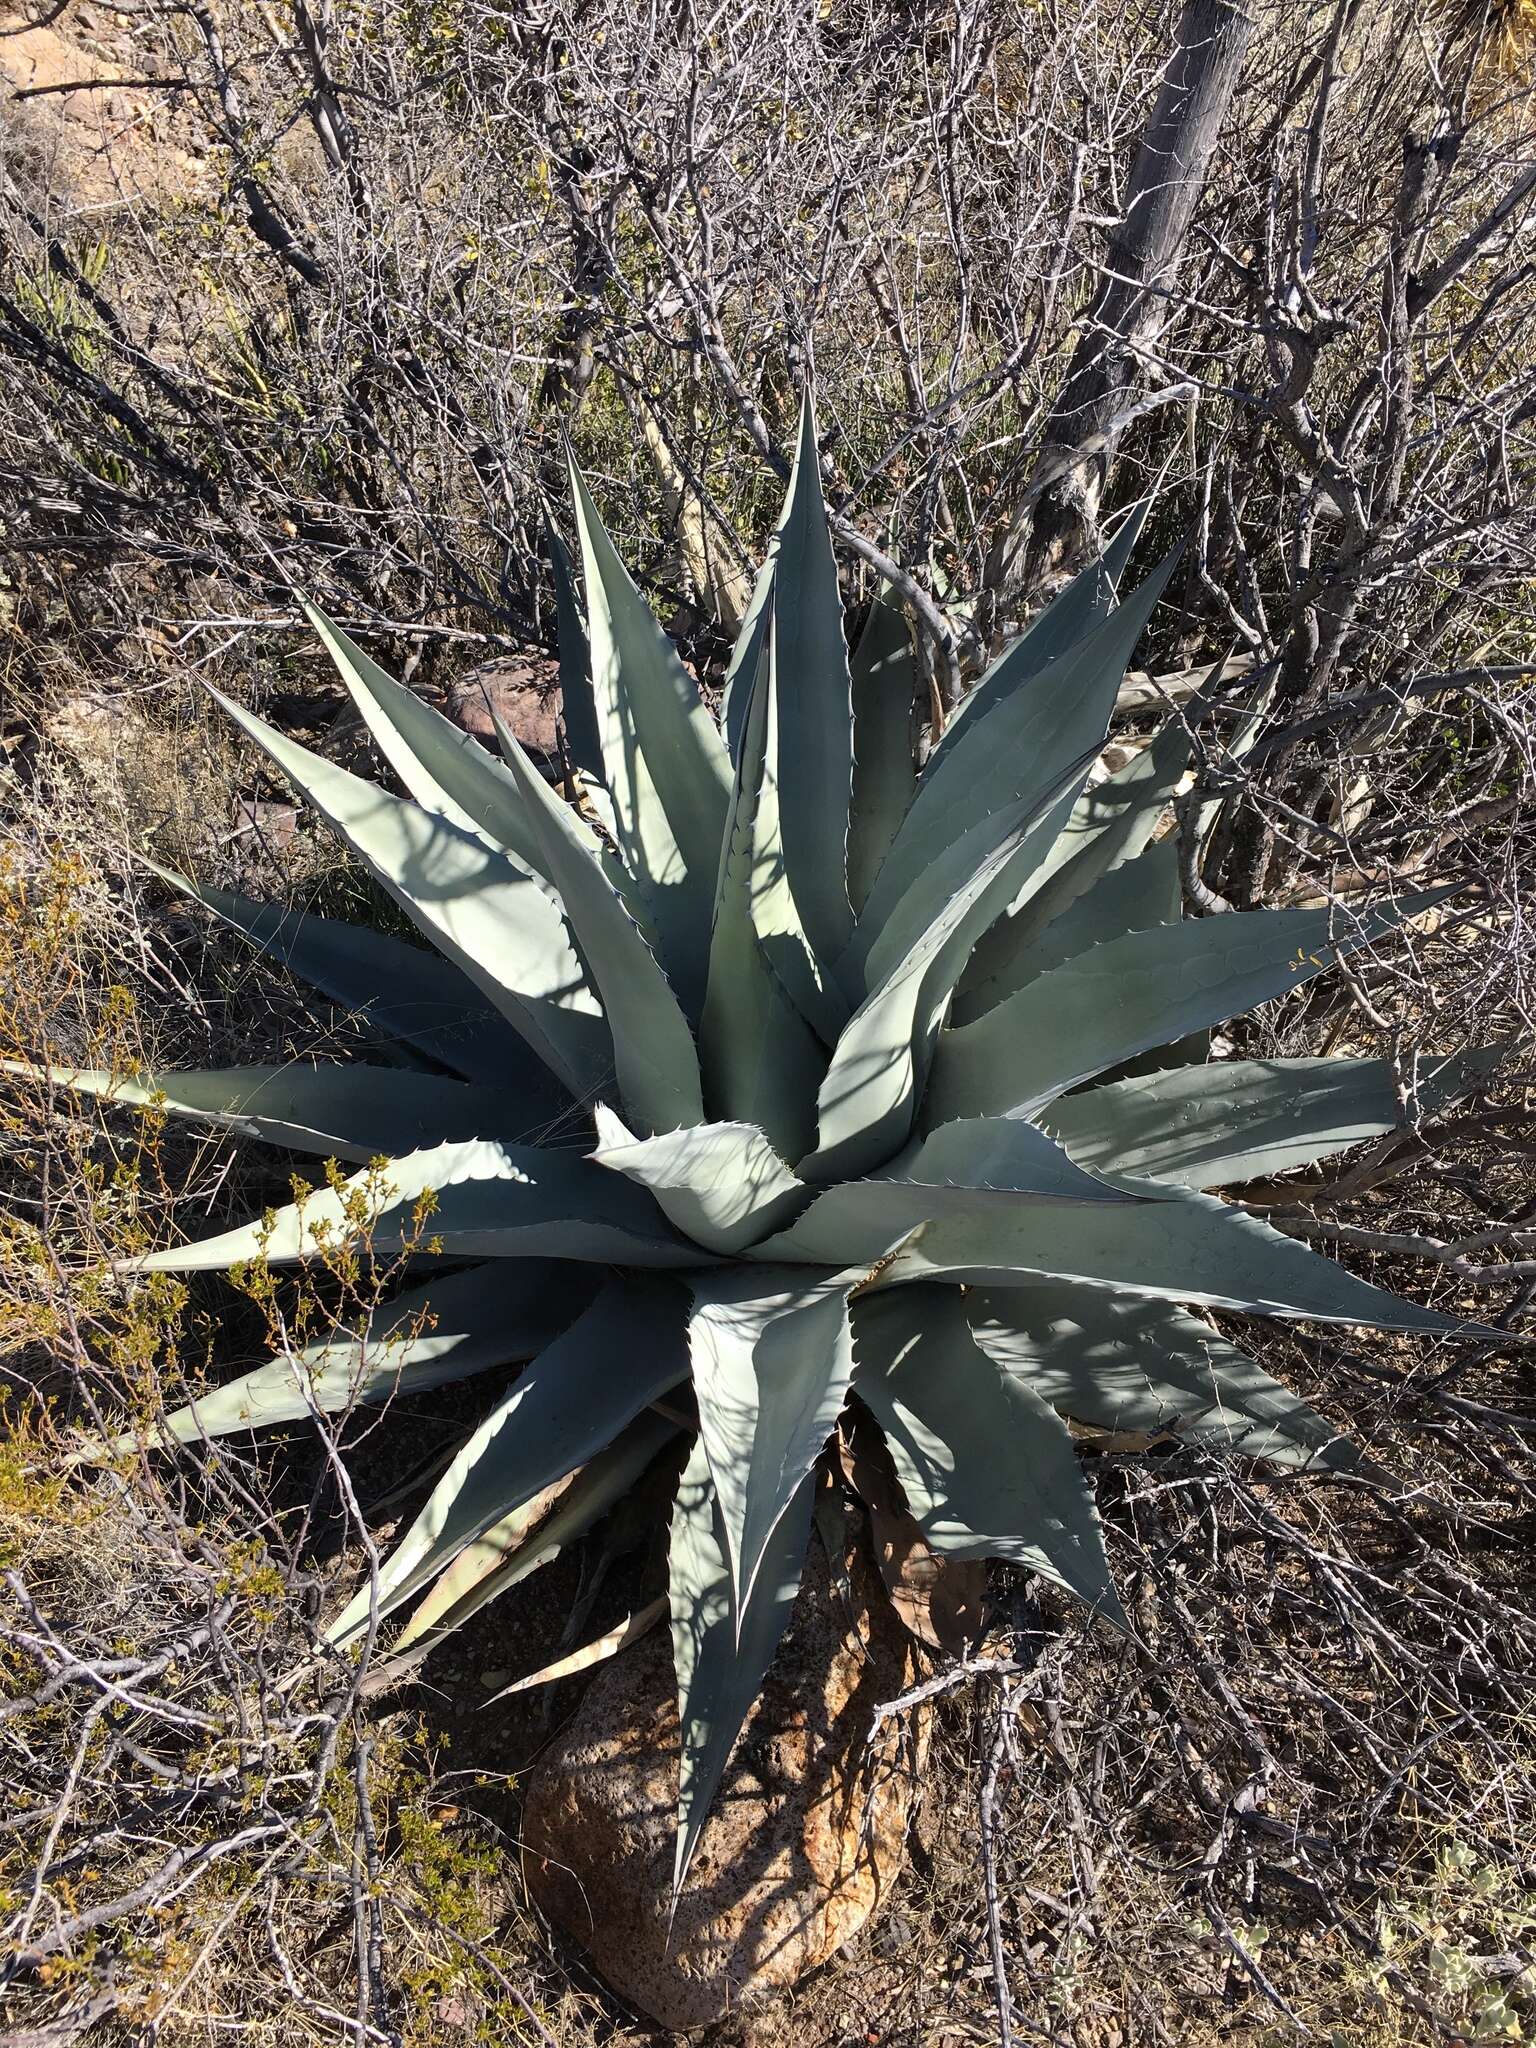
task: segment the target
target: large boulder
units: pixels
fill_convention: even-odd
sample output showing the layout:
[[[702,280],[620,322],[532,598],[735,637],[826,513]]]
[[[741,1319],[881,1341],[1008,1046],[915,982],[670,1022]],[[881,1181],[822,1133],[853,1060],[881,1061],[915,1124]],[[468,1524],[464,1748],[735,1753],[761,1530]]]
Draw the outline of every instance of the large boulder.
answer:
[[[916,1646],[894,1614],[850,1515],[835,1575],[820,1533],[813,1533],[802,1587],[777,1656],[733,1751],[677,1911],[669,1926],[678,1785],[679,1730],[669,1634],[660,1627],[601,1671],[569,1725],[533,1771],[523,1818],[524,1865],[531,1894],[553,1922],[578,1942],[616,1992],[666,2028],[691,2030],[782,1989],[837,1952],[886,1897],[903,1861],[908,1823],[928,1740],[924,1709],[886,1720],[873,1732],[875,1709],[914,1682]]]

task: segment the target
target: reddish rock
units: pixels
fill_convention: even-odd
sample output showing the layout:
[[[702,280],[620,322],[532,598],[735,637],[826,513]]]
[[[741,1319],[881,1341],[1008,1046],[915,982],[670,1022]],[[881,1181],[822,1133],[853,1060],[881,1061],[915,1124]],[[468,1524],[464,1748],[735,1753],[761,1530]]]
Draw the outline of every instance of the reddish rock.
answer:
[[[235,804],[235,828],[237,835],[253,834],[268,853],[280,853],[288,850],[296,839],[298,828],[298,813],[295,806],[241,797]]]
[[[559,691],[546,668],[517,660],[488,663],[453,682],[447,693],[447,712],[456,724],[494,750],[496,743],[494,711],[535,760],[543,764],[558,760],[557,720],[561,701]]]

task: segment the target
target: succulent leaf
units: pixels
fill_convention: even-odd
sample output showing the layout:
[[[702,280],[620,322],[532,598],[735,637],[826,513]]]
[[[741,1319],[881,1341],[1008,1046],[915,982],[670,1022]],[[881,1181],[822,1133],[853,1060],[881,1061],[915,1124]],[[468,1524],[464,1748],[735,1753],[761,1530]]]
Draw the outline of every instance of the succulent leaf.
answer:
[[[951,1022],[965,1024],[1021,984],[1012,977],[1011,963],[1016,954],[1034,944],[1047,927],[1102,877],[1143,851],[1160,822],[1188,766],[1189,740],[1180,720],[1170,719],[1152,742],[1121,768],[1083,789],[1055,844],[1033,868],[1009,908],[976,943],[957,988]]]
[[[491,1136],[515,1141],[542,1136],[548,1120],[544,1105],[512,1091],[473,1085],[445,1075],[369,1066],[358,1063],[194,1070],[124,1076],[105,1070],[40,1069],[0,1060],[0,1071],[46,1076],[59,1086],[118,1105],[145,1108],[214,1125],[307,1153],[364,1163],[382,1155],[397,1156],[446,1140]]]
[[[468,1079],[493,1086],[520,1085],[546,1099],[552,1116],[567,1099],[555,1078],[466,974],[436,953],[369,928],[251,899],[192,880],[157,866],[153,871],[172,887],[193,898],[303,980],[376,1028],[386,1038],[407,1046]]]
[[[1042,1114],[1045,1125],[1079,1162],[1098,1171],[1206,1188],[1289,1173],[1398,1126],[1401,1115],[1392,1068],[1386,1060],[1337,1058],[1215,1062],[1195,1068],[1177,1068],[1104,1085],[1058,1099]],[[1502,1053],[1496,1048],[1432,1066],[1418,1083],[1421,1113],[1432,1116],[1485,1077]]]
[[[1206,1194],[1164,1186],[1156,1190],[1163,1199],[1123,1205],[973,1202],[969,1215],[952,1208],[914,1236],[871,1283],[877,1288],[942,1277],[964,1284],[1008,1284],[1034,1276],[1080,1280],[1132,1294],[1190,1302],[1247,1313],[1434,1334],[1487,1335],[1476,1324],[1436,1313],[1373,1286],[1254,1217]],[[858,1235],[862,1243],[872,1243],[889,1230],[889,1216],[879,1212]],[[845,1217],[840,1242],[856,1236]],[[803,1229],[817,1213],[818,1203],[795,1228]],[[1151,1192],[1156,1184],[1126,1182]],[[860,1191],[882,1185],[865,1181]]]
[[[604,764],[591,678],[591,653],[584,613],[576,586],[574,566],[567,546],[546,511],[544,529],[555,589],[561,713],[567,751],[573,766],[600,782],[604,779]]]
[[[747,1258],[827,1265],[878,1265],[907,1233],[928,1231],[939,1219],[980,1217],[995,1211],[1006,1218],[1027,1204],[1106,1205],[1120,1210],[1157,1197],[1165,1191],[1133,1183],[1113,1185],[1081,1170],[1043,1131],[1020,1120],[977,1120],[949,1125],[902,1153],[887,1175],[840,1183],[817,1196],[793,1225],[747,1250]]]
[[[1047,1576],[1123,1629],[1127,1624],[1111,1579],[1092,1496],[1064,1423],[1025,1381],[1004,1371],[976,1344],[960,1293],[952,1288],[926,1287],[909,1302],[904,1295],[864,1297],[855,1305],[856,1390],[883,1428],[907,1504],[932,1549],[950,1559],[1001,1556]]]
[[[553,1265],[498,1263],[440,1277],[400,1293],[373,1312],[361,1330],[341,1331],[270,1360],[237,1379],[210,1390],[168,1416],[160,1426],[164,1434],[185,1444],[362,1406],[376,1406],[532,1357],[582,1310],[596,1285],[587,1268],[558,1262]],[[130,1433],[112,1441],[113,1454],[132,1449],[139,1438]]]
[[[567,935],[561,913],[542,883],[476,836],[325,761],[227,699],[219,698],[229,712],[360,857],[378,882],[486,995],[577,1097],[599,1092],[613,1064],[608,1028]]]
[[[780,648],[776,612],[766,642],[766,664],[758,685],[762,699],[760,746],[756,706],[748,713],[752,745],[744,745],[738,770],[744,778],[756,771],[751,857],[750,916],[758,943],[775,976],[820,1040],[830,1047],[847,1019],[850,1005],[838,981],[812,941],[791,884],[783,835],[784,819],[780,780],[784,758],[781,748]]]
[[[1008,1283],[1031,1276],[1075,1279],[1156,1298],[1190,1301],[1252,1313],[1443,1333],[1474,1328],[1379,1290],[1245,1213],[1204,1194],[1145,1181],[1093,1182],[1108,1198],[1084,1199],[1056,1163],[1062,1156],[1039,1130],[1019,1119],[999,1119],[965,1139],[963,1123],[933,1134],[961,1155],[984,1156],[986,1179],[969,1185],[891,1177],[844,1183],[821,1194],[790,1228],[748,1251],[751,1258],[830,1265],[879,1264],[871,1290],[944,1277],[961,1284]],[[888,1258],[887,1247],[904,1231],[910,1240]]]
[[[810,1525],[813,1483],[808,1479],[777,1525],[757,1576],[755,1591],[738,1617],[733,1611],[730,1574],[722,1525],[703,1441],[698,1442],[683,1473],[672,1518],[669,1563],[669,1604],[682,1733],[678,1838],[674,1872],[674,1900],[685,1882],[709,1809],[740,1727],[757,1694],[795,1602]]]
[[[738,1618],[746,1613],[774,1530],[795,1499],[842,1408],[852,1367],[847,1297],[865,1273],[810,1274],[803,1268],[764,1265],[731,1268],[690,1278],[694,1304],[689,1326],[690,1362],[702,1440],[709,1464]]]
[[[1174,1435],[1180,1440],[1217,1446],[1282,1465],[1356,1470],[1361,1456],[1345,1436],[1208,1325],[1164,1301],[1125,1299],[1067,1282],[1038,1282],[1028,1286],[967,1289],[963,1297],[975,1340],[990,1357],[1063,1416],[1115,1434]]]
[[[747,695],[712,919],[707,986],[699,1033],[701,1067],[707,1104],[718,1118],[757,1125],[786,1160],[798,1159],[813,1144],[815,1091],[827,1066],[820,1042],[770,963],[757,920],[768,895],[782,884],[782,861],[772,874],[772,842],[766,823],[761,838],[758,831],[769,709],[766,645],[761,652],[762,674]]]
[[[822,492],[814,408],[808,388],[802,402],[796,457],[777,534],[773,592],[774,720],[769,757],[778,793],[785,876],[814,959],[829,967],[846,944],[854,923],[845,879],[853,772],[851,684],[837,571]]]
[[[273,1264],[289,1263],[365,1237],[374,1253],[412,1252],[430,1243],[455,1257],[551,1257],[589,1262],[675,1267],[707,1262],[709,1255],[674,1235],[649,1194],[573,1153],[489,1141],[469,1141],[430,1147],[354,1176],[338,1188],[327,1186],[218,1236],[149,1255],[138,1262],[140,1271],[205,1271],[258,1256]]]
[[[930,758],[930,766],[954,747],[964,719],[985,713],[1076,645],[1108,618],[1114,606],[1117,587],[1142,529],[1151,501],[1148,497],[1130,509],[1105,554],[1076,574],[999,656],[955,708]]]
[[[771,628],[773,612],[772,600],[776,565],[777,535],[755,580],[753,591],[730,657],[722,687],[720,710],[721,727],[733,768],[739,763],[750,703],[766,654],[767,638]]]
[[[444,1473],[411,1529],[379,1570],[376,1585],[362,1588],[327,1630],[328,1640],[341,1644],[358,1634],[374,1610],[383,1619],[435,1577],[457,1554],[544,1489],[598,1454],[652,1402],[686,1378],[685,1294],[674,1282],[624,1277],[610,1279],[594,1302],[526,1368],[510,1392],[475,1431]]]
[[[871,888],[849,950],[851,964],[862,966],[866,986],[889,968],[894,954],[911,942],[907,934],[932,922],[954,877],[941,858],[991,814],[1058,788],[1067,765],[1101,747],[1127,663],[1177,559],[1171,556],[1102,624],[1037,674],[1025,676],[990,709],[967,717],[951,751],[926,766],[911,806]]]
[[[867,1170],[889,1158],[906,1142],[915,1121],[938,1030],[970,946],[1006,899],[1020,858],[1029,858],[1041,817],[1089,765],[1085,755],[1062,770],[1055,781],[987,823],[990,844],[977,850],[975,863],[890,975],[867,997],[839,1038],[830,1067],[818,1093],[818,1144],[816,1152],[798,1165],[802,1178],[824,1181]]]
[[[595,1114],[600,1144],[590,1156],[596,1164],[623,1174],[651,1190],[659,1206],[678,1230],[710,1251],[732,1254],[785,1225],[810,1194],[755,1126],[739,1123],[706,1124],[638,1141],[609,1109],[597,1104]]]
[[[887,1177],[897,1182],[1019,1194],[1060,1201],[1123,1204],[1156,1195],[1129,1182],[1112,1184],[1073,1160],[1057,1139],[1036,1126],[1014,1119],[961,1119],[942,1126],[916,1142],[891,1165]]]
[[[537,774],[510,733],[504,737],[510,771],[533,825],[546,872],[563,902],[572,935],[591,982],[602,999],[612,1038],[617,1085],[632,1114],[652,1133],[702,1121],[704,1117],[697,1051],[677,997],[625,904],[604,873],[591,836],[572,808],[559,800]]]
[[[477,834],[531,873],[543,873],[536,836],[507,769],[468,734],[387,673],[310,603],[303,606],[382,754],[416,802],[466,832]]]
[[[1069,1089],[1153,1047],[1219,1022],[1307,982],[1331,964],[1457,892],[1453,886],[1365,912],[1342,930],[1335,910],[1266,910],[1217,916],[1125,935],[1097,946],[1032,982],[969,1024],[941,1035],[932,1070],[926,1113],[933,1121],[976,1115],[1033,1115]]]
[[[1134,857],[1112,868],[1066,908],[1031,944],[1020,945],[990,988],[991,1007],[1051,970],[1113,938],[1178,922],[1183,907],[1177,841],[1166,839],[1153,842]]]
[[[709,919],[730,792],[730,767],[725,747],[681,660],[619,558],[581,477],[572,464],[571,477],[583,558],[593,694],[606,783],[613,805],[619,849],[647,907],[666,968],[691,1015],[702,998],[706,971]]]
[[[848,885],[853,910],[858,912],[910,806],[917,785],[913,727],[917,669],[910,625],[890,592],[884,586],[874,598],[851,664],[854,755],[848,850]]]

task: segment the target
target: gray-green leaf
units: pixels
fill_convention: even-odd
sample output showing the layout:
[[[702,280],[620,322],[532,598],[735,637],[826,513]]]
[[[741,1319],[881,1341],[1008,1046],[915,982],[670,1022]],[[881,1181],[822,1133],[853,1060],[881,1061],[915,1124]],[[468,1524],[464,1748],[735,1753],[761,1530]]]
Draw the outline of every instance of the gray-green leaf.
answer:
[[[324,644],[378,747],[416,802],[466,831],[483,836],[492,846],[532,873],[542,872],[528,817],[503,765],[469,735],[388,674],[317,609],[306,602],[304,612]]]
[[[1152,843],[1133,858],[1111,869],[1077,898],[1029,944],[1019,945],[988,987],[986,1009],[1092,947],[1131,932],[1178,922],[1183,912],[1177,841],[1167,839]],[[965,1013],[967,1021],[980,1013],[973,1004]]]
[[[282,906],[264,904],[232,892],[197,883],[173,871],[155,867],[153,871],[174,888],[193,898],[300,978],[367,1022],[384,1036],[424,1054],[468,1079],[496,1087],[515,1083],[539,1094],[553,1116],[565,1099],[559,1083],[469,977],[438,954],[373,929]]]
[[[167,1417],[161,1427],[170,1438],[188,1443],[360,1406],[375,1406],[534,1356],[585,1307],[595,1284],[588,1268],[554,1261],[523,1264],[500,1262],[438,1277],[396,1296],[372,1313],[362,1331],[341,1331],[269,1361],[237,1379],[209,1390]],[[138,1437],[126,1434],[113,1441],[112,1450],[130,1449]]]
[[[908,1507],[936,1553],[959,1560],[998,1555],[1045,1575],[1123,1629],[1127,1625],[1110,1575],[1092,1497],[1066,1428],[1050,1407],[1024,1382],[1000,1370],[974,1340],[959,1293],[946,1287],[924,1287],[913,1301],[887,1296],[862,1297],[855,1305],[856,1393],[873,1411],[885,1435]]]
[[[730,792],[730,767],[725,747],[687,671],[621,561],[574,464],[571,475],[584,564],[593,700],[620,851],[649,912],[665,966],[689,1013],[696,1014],[704,990],[709,919]]]
[[[555,588],[559,674],[566,745],[573,764],[601,782],[604,776],[604,762],[591,683],[591,657],[584,614],[577,592],[573,564],[567,546],[546,513],[544,528]]]
[[[1195,1068],[1178,1068],[1101,1086],[1056,1100],[1042,1115],[1046,1125],[1076,1159],[1095,1170],[1202,1188],[1288,1173],[1399,1125],[1399,1105],[1390,1061],[1374,1058],[1218,1062]],[[1430,1117],[1483,1077],[1501,1055],[1492,1049],[1439,1063],[1427,1061],[1417,1089],[1421,1113]]]
[[[1138,751],[1122,768],[1083,789],[1050,852],[1035,868],[1009,910],[978,941],[958,985],[951,1021],[961,1025],[993,1006],[1000,995],[1022,985],[1010,975],[1013,957],[1028,947],[1094,883],[1143,851],[1161,820],[1188,765],[1189,741],[1181,721],[1170,719],[1149,746]]]
[[[590,834],[570,807],[548,789],[511,733],[502,734],[509,770],[532,822],[545,872],[558,892],[583,962],[601,998],[609,1024],[618,1089],[632,1114],[651,1134],[701,1122],[704,1116],[697,1052],[678,998],[621,898],[604,873]]]
[[[600,1105],[594,1109],[600,1145],[590,1156],[597,1165],[624,1174],[650,1190],[667,1217],[683,1235],[715,1252],[732,1253],[786,1225],[810,1194],[755,1126],[742,1123],[706,1124],[641,1140],[634,1138],[611,1111]]]
[[[1175,564],[1170,556],[1122,606],[1078,644],[986,711],[975,711],[965,721],[951,750],[927,765],[910,808],[868,895],[842,973],[858,966],[867,986],[880,978],[911,941],[912,932],[929,924],[953,881],[941,857],[991,814],[1057,787],[1068,764],[1100,747],[1129,658]]]
[[[574,1154],[486,1141],[469,1141],[430,1147],[354,1176],[338,1190],[328,1186],[216,1237],[148,1255],[136,1263],[138,1270],[208,1271],[253,1258],[287,1264],[348,1243],[364,1241],[374,1256],[421,1250],[432,1244],[457,1257],[556,1257],[588,1262],[670,1267],[707,1261],[707,1255],[675,1236],[647,1192]]]
[[[1371,1285],[1256,1218],[1202,1193],[1160,1188],[1163,1199],[1116,1205],[978,1202],[970,1214],[942,1213],[897,1253],[872,1284],[879,1288],[941,1277],[967,1284],[1016,1284],[1031,1276],[1079,1280],[1122,1292],[1271,1315],[1383,1328],[1488,1337],[1480,1326],[1433,1312]],[[886,1208],[870,1203],[871,1213],[857,1234],[845,1212],[837,1237],[841,1257],[859,1256],[858,1246],[889,1240],[890,1218]],[[792,1256],[782,1248],[791,1231],[761,1248],[772,1256]],[[816,1217],[820,1202],[793,1229],[805,1232]],[[823,1203],[853,1190],[833,1190]]]
[[[497,1521],[606,1447],[626,1424],[687,1376],[684,1293],[676,1284],[654,1279],[616,1278],[607,1283],[596,1300],[527,1367],[511,1391],[471,1436],[432,1492],[418,1519],[379,1571],[376,1592],[378,1617],[385,1618]],[[326,1632],[330,1642],[343,1643],[367,1623],[376,1589],[365,1585]]]
[[[613,1068],[608,1030],[548,889],[477,836],[321,759],[215,691],[236,722],[255,739],[329,824],[352,846],[381,884],[485,994],[579,1098],[599,1093]]]
[[[1027,858],[1041,828],[1040,817],[1087,768],[1086,755],[1062,769],[1054,781],[989,822],[990,844],[978,848],[974,865],[944,900],[934,920],[891,973],[862,1004],[843,1031],[818,1096],[818,1150],[797,1166],[802,1178],[829,1182],[884,1164],[905,1143],[913,1127],[940,1023],[970,947],[1007,897],[1018,860]]]
[[[991,1358],[1064,1416],[1109,1432],[1173,1433],[1183,1440],[1215,1445],[1287,1466],[1353,1469],[1360,1463],[1358,1451],[1339,1431],[1209,1326],[1166,1302],[1122,1298],[1063,1282],[1038,1282],[1028,1286],[967,1289],[964,1299],[975,1339]]]
[[[1452,886],[1363,913],[1347,922],[1335,909],[1257,911],[1216,916],[1127,935],[1098,946],[1032,982],[968,1025],[940,1034],[924,1113],[933,1123],[977,1114],[1030,1115],[1077,1084],[1147,1050],[1222,1021],[1312,979],[1339,957],[1375,940],[1456,892]]]
[[[845,1397],[852,1365],[847,1306],[849,1290],[863,1273],[809,1276],[803,1267],[752,1266],[693,1276],[689,1343],[700,1428],[715,1488],[738,1614],[746,1613],[771,1538],[832,1430]]]
[[[917,783],[913,742],[914,708],[917,674],[911,631],[907,619],[884,586],[873,601],[851,665],[854,755],[848,850],[849,893],[855,912],[861,908],[911,803]]]
[[[1150,507],[1150,496],[1131,508],[1103,557],[1094,559],[1061,590],[999,656],[954,709],[930,761],[930,765],[951,751],[967,719],[986,713],[1078,643],[1111,615],[1116,590]]]
[[[723,1531],[703,1441],[696,1444],[679,1486],[672,1522],[669,1560],[671,1627],[681,1726],[678,1835],[674,1874],[674,1898],[686,1880],[711,1803],[744,1720],[759,1691],[794,1606],[809,1530],[814,1482],[808,1480],[776,1528],[750,1601],[739,1616],[734,1616]]]
[[[492,1137],[514,1141],[538,1137],[549,1120],[543,1105],[513,1092],[472,1085],[449,1076],[349,1063],[147,1073],[131,1078],[106,1070],[48,1070],[0,1061],[0,1071],[28,1074],[119,1106],[148,1107],[302,1151],[363,1163],[380,1156],[398,1156],[444,1140]]]
[[[760,671],[755,678],[738,678],[734,700],[742,714],[729,819],[722,849],[711,934],[707,990],[700,1025],[700,1058],[708,1107],[720,1118],[758,1125],[785,1159],[798,1160],[813,1142],[815,1092],[826,1068],[825,1052],[777,973],[773,972],[758,933],[759,908],[766,896],[782,886],[782,863],[759,826],[769,715],[768,649],[760,649]]]
[[[813,402],[808,387],[803,398],[796,456],[777,536],[773,593],[777,727],[774,761],[786,877],[813,956],[829,968],[846,945],[853,923],[846,878],[846,854],[853,773],[851,687],[838,578],[822,492]]]

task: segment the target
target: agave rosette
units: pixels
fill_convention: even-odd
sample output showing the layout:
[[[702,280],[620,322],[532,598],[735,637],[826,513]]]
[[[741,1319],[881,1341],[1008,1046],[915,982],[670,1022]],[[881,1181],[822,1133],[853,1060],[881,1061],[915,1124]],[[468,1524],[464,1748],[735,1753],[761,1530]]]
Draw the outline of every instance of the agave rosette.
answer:
[[[1165,1430],[1285,1463],[1348,1464],[1349,1444],[1192,1307],[1443,1334],[1461,1325],[1380,1290],[1207,1191],[1313,1162],[1399,1120],[1391,1071],[1374,1058],[1190,1064],[1200,1033],[1301,983],[1438,898],[1420,897],[1356,914],[1300,908],[1183,920],[1174,844],[1156,834],[1189,757],[1179,721],[1108,779],[1090,779],[1126,667],[1172,564],[1117,601],[1138,521],[993,664],[917,773],[909,728],[914,654],[902,613],[880,597],[850,664],[808,404],[786,506],[731,662],[718,723],[621,562],[578,475],[573,478],[586,604],[556,538],[565,732],[581,802],[554,794],[507,730],[496,759],[311,614],[403,797],[332,765],[227,699],[227,708],[436,949],[186,884],[213,911],[408,1050],[413,1062],[68,1079],[359,1166],[370,1179],[373,1250],[409,1249],[428,1192],[436,1258],[372,1318],[210,1392],[168,1421],[183,1441],[387,1398],[514,1362],[525,1368],[455,1456],[408,1532],[330,1628],[338,1645],[415,1602],[401,1644],[430,1644],[590,1528],[663,1454],[684,1459],[670,1529],[670,1610],[683,1733],[677,1871],[681,1882],[730,1747],[784,1628],[811,1528],[813,1471],[851,1396],[881,1428],[906,1505],[940,1558],[1011,1558],[1122,1623],[1093,1501],[1064,1419],[1109,1430]],[[144,1260],[161,1271],[302,1260],[356,1226],[352,1187],[338,1183],[251,1224]],[[1449,1096],[1465,1069],[1445,1066],[1430,1091]]]

